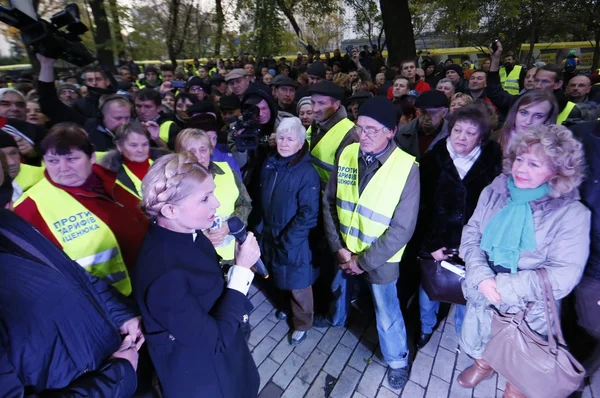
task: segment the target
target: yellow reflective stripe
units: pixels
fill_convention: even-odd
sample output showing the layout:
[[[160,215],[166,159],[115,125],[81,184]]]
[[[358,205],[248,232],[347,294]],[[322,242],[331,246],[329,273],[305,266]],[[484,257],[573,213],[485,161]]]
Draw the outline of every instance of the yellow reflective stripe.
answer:
[[[162,140],[167,143],[169,142],[169,137],[170,129],[171,125],[175,122],[171,121],[166,121],[160,125],[159,131],[159,135]]]
[[[560,125],[565,121],[566,121],[568,117],[576,105],[574,102],[569,101],[566,105],[564,109],[562,110],[558,116],[557,120],[557,124]]]
[[[340,230],[343,234],[350,235],[369,245],[372,245],[378,238],[379,237],[369,236],[365,234],[356,228],[352,227],[349,227],[341,223],[340,224]]]
[[[327,163],[316,157],[312,155],[310,155],[310,161],[315,167],[319,167],[323,169],[328,171],[330,174],[333,170],[333,165]]]
[[[366,207],[361,204],[360,203],[357,207],[354,203],[337,198],[337,205],[344,210],[352,212],[356,212],[361,215],[369,219],[374,222],[380,223],[387,227],[391,223],[391,218],[377,212]]]
[[[104,251],[85,257],[78,259],[74,259],[79,265],[85,268],[108,261],[117,256],[119,252],[118,248],[114,247],[115,248],[108,249]]]

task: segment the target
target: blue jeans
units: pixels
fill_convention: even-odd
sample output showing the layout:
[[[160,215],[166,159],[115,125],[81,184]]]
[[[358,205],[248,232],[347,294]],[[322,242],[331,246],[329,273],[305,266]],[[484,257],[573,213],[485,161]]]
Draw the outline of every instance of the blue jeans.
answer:
[[[431,300],[421,285],[419,289],[420,321],[421,319],[421,333],[431,334],[437,322],[437,314],[439,310],[440,304],[439,302]],[[466,312],[466,305],[455,305],[456,307],[454,317],[454,323],[457,335],[459,335]]]
[[[372,295],[375,310],[377,330],[382,353],[385,361],[393,369],[402,368],[408,366],[408,349],[405,324],[401,310],[396,287],[397,279],[392,282],[384,285],[380,285],[367,283]],[[348,314],[353,293],[358,283],[364,277],[345,274],[342,270],[338,270],[332,284],[332,289],[334,296],[334,300],[331,304],[330,313],[334,326],[344,326]]]

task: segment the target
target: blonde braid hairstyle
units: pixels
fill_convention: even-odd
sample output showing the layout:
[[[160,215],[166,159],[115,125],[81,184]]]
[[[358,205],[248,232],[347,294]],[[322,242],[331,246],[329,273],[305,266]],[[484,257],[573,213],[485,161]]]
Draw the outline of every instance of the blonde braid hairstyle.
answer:
[[[151,219],[155,219],[162,214],[162,209],[166,204],[176,205],[180,203],[198,187],[207,178],[212,177],[209,171],[198,163],[196,156],[192,153],[188,151],[182,151],[184,152],[165,155],[158,159],[152,166],[142,181],[142,209]]]

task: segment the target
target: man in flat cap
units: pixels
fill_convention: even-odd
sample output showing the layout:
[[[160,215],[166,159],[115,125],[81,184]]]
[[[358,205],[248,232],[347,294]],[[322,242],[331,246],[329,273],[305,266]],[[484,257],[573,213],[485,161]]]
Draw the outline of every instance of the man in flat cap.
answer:
[[[340,144],[345,140],[352,140],[352,132],[354,125],[347,117],[346,109],[342,104],[344,100],[344,90],[336,84],[328,81],[323,81],[312,86],[309,90],[311,98],[314,119],[306,134],[311,154],[311,161],[321,177],[322,187],[326,185],[329,179]]]
[[[396,137],[396,142],[400,148],[418,159],[441,139],[448,135],[447,123],[445,117],[448,112],[448,100],[446,96],[443,92],[437,90],[433,90],[422,93],[416,100],[414,105],[418,112],[418,117],[399,128]]]
[[[277,102],[278,111],[284,111],[296,116],[296,104],[294,100],[297,85],[294,80],[287,76],[283,75],[279,75],[272,81],[273,95]]]
[[[397,147],[394,141],[398,120],[397,107],[384,97],[378,96],[366,101],[359,110],[356,131],[359,142],[342,147],[326,187],[322,203],[326,236],[331,250],[335,253],[339,269],[331,286],[335,299],[330,311],[330,318],[316,318],[313,324],[317,326],[330,325],[343,326],[346,322],[355,283],[366,283],[372,294],[379,340],[383,357],[389,367],[387,378],[391,388],[402,389],[409,379],[409,352],[405,325],[401,310],[396,286],[399,278],[399,263],[406,246],[413,234],[416,225],[420,196],[419,173],[415,158]]]
[[[250,83],[250,80],[245,70],[240,68],[237,68],[228,73],[225,79],[232,93],[237,96],[241,101]]]

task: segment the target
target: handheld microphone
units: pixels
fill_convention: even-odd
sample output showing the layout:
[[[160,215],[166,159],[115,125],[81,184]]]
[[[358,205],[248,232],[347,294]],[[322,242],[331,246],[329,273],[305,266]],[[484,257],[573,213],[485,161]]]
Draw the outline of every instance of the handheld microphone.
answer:
[[[242,221],[237,217],[232,217],[227,220],[227,222],[230,232],[230,234],[233,235],[239,244],[243,244],[245,241],[247,236],[246,229]],[[269,273],[267,269],[261,259],[259,258],[252,268],[254,272],[265,279],[269,277]]]

